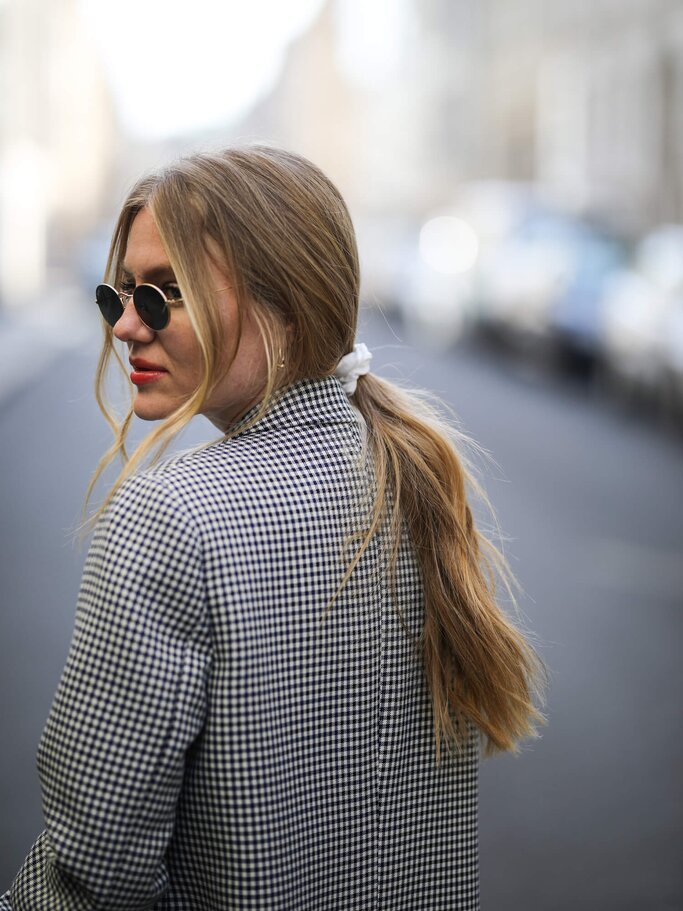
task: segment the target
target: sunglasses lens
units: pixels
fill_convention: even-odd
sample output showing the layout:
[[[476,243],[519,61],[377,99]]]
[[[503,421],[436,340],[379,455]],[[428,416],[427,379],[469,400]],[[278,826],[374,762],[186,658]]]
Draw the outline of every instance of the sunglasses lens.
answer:
[[[113,327],[120,318],[123,312],[123,306],[118,294],[114,288],[105,284],[101,284],[96,289],[96,300],[103,317],[108,324]]]
[[[133,297],[135,308],[142,321],[150,328],[156,331],[165,328],[169,320],[169,311],[163,293],[153,285],[143,284],[136,287]]]

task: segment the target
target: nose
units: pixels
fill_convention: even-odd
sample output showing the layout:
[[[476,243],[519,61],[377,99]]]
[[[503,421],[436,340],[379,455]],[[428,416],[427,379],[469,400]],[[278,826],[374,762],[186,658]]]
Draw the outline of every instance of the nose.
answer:
[[[156,333],[142,322],[136,310],[132,299],[129,299],[124,308],[122,315],[113,327],[113,333],[116,338],[124,342],[136,341],[143,343],[151,341],[154,337]]]

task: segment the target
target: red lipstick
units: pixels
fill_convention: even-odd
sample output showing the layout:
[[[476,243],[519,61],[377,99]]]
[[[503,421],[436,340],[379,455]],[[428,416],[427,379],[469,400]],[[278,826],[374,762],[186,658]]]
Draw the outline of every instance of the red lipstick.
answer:
[[[130,358],[130,363],[134,369],[130,375],[132,383],[137,386],[144,385],[159,379],[163,375],[167,372],[163,367],[156,365],[141,358]]]

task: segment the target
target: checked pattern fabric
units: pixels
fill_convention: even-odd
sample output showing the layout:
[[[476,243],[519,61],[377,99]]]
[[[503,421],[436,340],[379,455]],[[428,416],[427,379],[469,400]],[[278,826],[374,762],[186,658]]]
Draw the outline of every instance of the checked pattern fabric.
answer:
[[[367,525],[374,481],[371,464],[362,460],[364,425],[334,377],[291,385],[252,429],[245,415],[237,436],[176,457],[133,477],[121,488],[96,527],[85,564],[69,656],[37,752],[46,824],[10,889],[0,900],[0,911],[227,911],[234,908],[280,911],[462,911],[479,908],[477,824],[478,734],[471,728],[467,749],[436,764],[428,694],[414,644],[422,623],[423,597],[419,571],[405,532],[401,544],[395,590],[387,583],[387,529],[374,537],[336,603],[325,613],[357,545],[348,535]]]

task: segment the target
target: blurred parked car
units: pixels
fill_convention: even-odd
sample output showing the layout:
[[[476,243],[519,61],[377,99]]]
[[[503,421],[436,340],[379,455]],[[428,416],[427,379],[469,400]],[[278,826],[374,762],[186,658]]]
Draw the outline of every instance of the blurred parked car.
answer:
[[[606,289],[602,307],[602,330],[606,363],[611,377],[630,393],[651,398],[672,397],[680,402],[683,398],[683,314],[683,225],[664,225],[649,233],[638,246],[632,267],[621,271]]]
[[[605,285],[626,260],[626,249],[612,236],[577,217],[531,201],[527,213],[480,264],[476,285],[478,304],[477,314],[480,325],[523,348],[553,345],[563,353],[582,358],[594,358],[599,350],[601,323],[599,308]]]
[[[570,260],[563,288],[551,305],[549,316],[549,329],[555,346],[567,366],[591,369],[596,366],[602,354],[603,334],[603,322],[602,305],[606,290],[619,271],[625,268],[628,255],[627,246],[610,234],[584,222],[574,221],[565,238]]]
[[[467,331],[476,319],[476,293],[475,286],[479,263],[521,217],[526,208],[530,191],[527,185],[495,181],[481,181],[461,185],[452,206],[431,213],[425,218],[405,263],[409,265],[396,303],[411,337],[445,348]]]
[[[660,381],[660,393],[665,409],[679,419],[683,418],[683,295],[677,297],[667,309],[662,322],[662,369]]]
[[[491,246],[479,263],[475,283],[476,313],[479,326],[504,338],[522,345],[547,336],[550,305],[564,287],[569,267],[564,225],[529,200],[526,213],[497,244]]]

